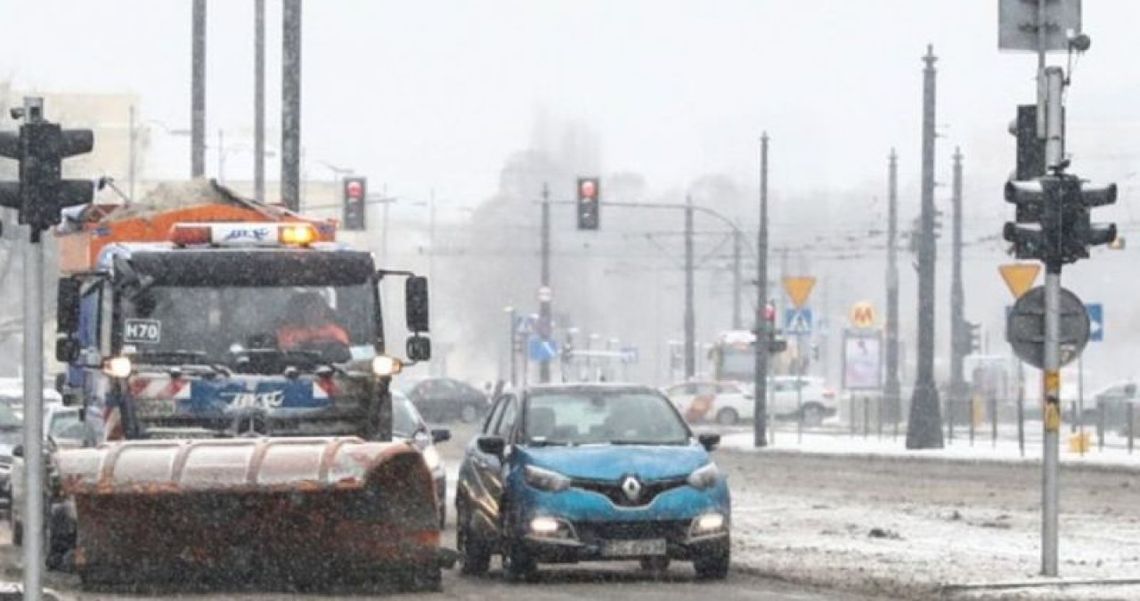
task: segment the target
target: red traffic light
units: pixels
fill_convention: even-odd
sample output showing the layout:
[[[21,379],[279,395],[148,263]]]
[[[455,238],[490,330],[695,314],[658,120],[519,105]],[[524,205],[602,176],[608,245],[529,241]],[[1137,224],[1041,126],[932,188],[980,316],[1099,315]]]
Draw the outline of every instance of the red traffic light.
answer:
[[[764,309],[764,317],[765,321],[770,322],[774,322],[776,317],[776,308],[772,303],[767,303]]]
[[[348,198],[357,199],[364,197],[364,186],[362,181],[358,179],[352,179],[345,182],[345,193]]]
[[[598,186],[597,184],[597,180],[592,178],[584,178],[579,181],[579,197],[583,199],[596,199]]]

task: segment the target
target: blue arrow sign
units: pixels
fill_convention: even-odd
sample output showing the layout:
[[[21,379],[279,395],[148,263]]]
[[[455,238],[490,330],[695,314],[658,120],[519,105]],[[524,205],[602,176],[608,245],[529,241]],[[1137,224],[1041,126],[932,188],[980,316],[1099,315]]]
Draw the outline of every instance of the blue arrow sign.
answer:
[[[1090,323],[1090,332],[1089,341],[1094,342],[1103,341],[1104,331],[1103,308],[1101,303],[1086,303],[1085,307],[1089,317]]]
[[[785,332],[792,334],[811,334],[813,323],[813,314],[811,308],[805,307],[804,308],[788,310],[785,314]]]
[[[528,355],[530,360],[542,363],[549,362],[555,359],[559,354],[559,347],[557,342],[553,340],[546,340],[535,336],[528,339]]]

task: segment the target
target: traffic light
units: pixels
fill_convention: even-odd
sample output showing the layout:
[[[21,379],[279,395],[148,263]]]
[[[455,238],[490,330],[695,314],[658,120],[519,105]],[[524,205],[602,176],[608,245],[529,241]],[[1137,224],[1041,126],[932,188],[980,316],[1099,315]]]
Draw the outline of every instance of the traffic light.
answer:
[[[964,322],[965,330],[963,354],[977,353],[981,351],[981,345],[980,324],[975,322],[968,322]]]
[[[599,226],[600,193],[599,178],[595,177],[577,178],[577,222],[579,230],[597,230]]]
[[[363,177],[348,177],[343,180],[343,221],[345,230],[362,231],[366,229],[365,220],[365,204],[367,179]]]
[[[1116,239],[1116,224],[1091,224],[1091,208],[1115,203],[1117,192],[1116,185],[1092,186],[1075,175],[1059,174],[1040,177],[1032,181],[1008,181],[1005,188],[1005,198],[1016,205],[1016,223],[1007,222],[1003,229],[1003,237],[1014,245],[1014,253],[1018,259],[1038,259],[1050,265],[1060,266],[1089,256],[1089,247],[1110,244]]]
[[[13,110],[13,116],[25,118],[17,133],[0,132],[0,156],[17,160],[19,164],[19,182],[0,182],[0,205],[18,210],[19,223],[29,225],[33,232],[33,240],[38,240],[40,232],[60,223],[63,208],[92,202],[94,186],[90,180],[61,179],[61,159],[90,152],[93,147],[93,132],[89,130],[62,130],[59,125],[42,119],[42,99],[26,99],[24,109]]]
[[[1045,175],[1045,139],[1037,137],[1037,105],[1019,105],[1016,119],[1011,125],[1011,132],[1016,138],[1016,167],[1015,180],[1025,181]]]

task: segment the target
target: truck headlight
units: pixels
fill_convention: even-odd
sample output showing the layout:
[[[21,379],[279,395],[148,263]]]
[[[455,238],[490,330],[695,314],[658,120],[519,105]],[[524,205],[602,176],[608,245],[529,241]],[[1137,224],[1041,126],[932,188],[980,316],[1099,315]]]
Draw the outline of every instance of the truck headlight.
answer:
[[[402,363],[396,358],[385,355],[377,355],[372,362],[372,368],[375,375],[381,377],[386,377],[398,374],[402,369]]]
[[[102,369],[105,374],[114,378],[125,378],[129,376],[132,370],[132,364],[130,359],[125,356],[116,356],[104,361]]]
[[[524,474],[526,483],[535,488],[550,492],[556,492],[568,489],[571,483],[569,478],[563,475],[553,471],[529,465],[525,467]]]
[[[690,486],[699,489],[705,489],[710,488],[716,484],[720,476],[719,469],[715,463],[711,462],[695,470],[688,476],[687,481]]]

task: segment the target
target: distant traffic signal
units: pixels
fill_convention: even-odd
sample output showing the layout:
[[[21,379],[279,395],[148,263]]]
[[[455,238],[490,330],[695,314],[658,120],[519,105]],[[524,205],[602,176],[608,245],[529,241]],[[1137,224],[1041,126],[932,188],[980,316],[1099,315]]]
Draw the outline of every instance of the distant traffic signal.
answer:
[[[365,217],[366,177],[348,177],[343,180],[343,221],[345,230],[361,231],[366,229]]]
[[[1019,105],[1016,120],[1011,124],[1010,133],[1016,137],[1016,167],[1015,180],[1025,181],[1045,175],[1045,140],[1037,136],[1037,105]]]
[[[58,124],[44,120],[42,116],[42,99],[28,99],[24,109],[19,109],[24,120],[17,134],[0,131],[0,156],[17,160],[19,164],[19,182],[0,182],[0,205],[18,210],[19,223],[29,225],[38,240],[38,233],[61,222],[61,209],[92,202],[94,191],[92,181],[61,179],[61,159],[91,152],[93,145],[93,132],[89,130],[63,130]]]
[[[577,178],[577,222],[579,230],[595,230],[599,228],[600,217],[599,213],[600,205],[600,191],[599,178],[595,177]]]

